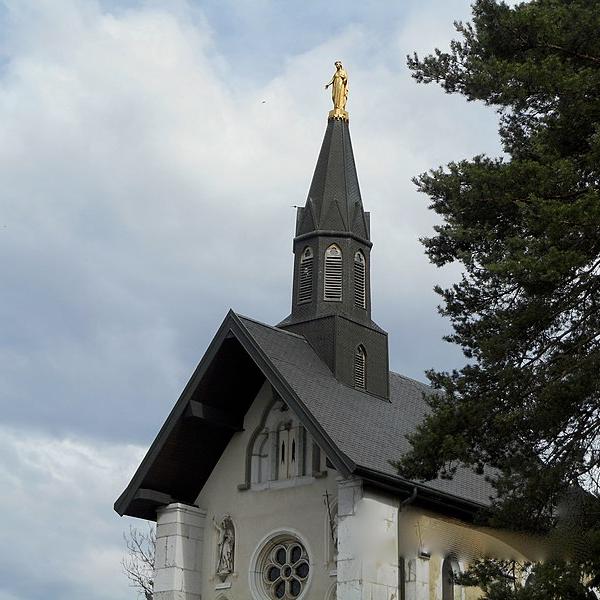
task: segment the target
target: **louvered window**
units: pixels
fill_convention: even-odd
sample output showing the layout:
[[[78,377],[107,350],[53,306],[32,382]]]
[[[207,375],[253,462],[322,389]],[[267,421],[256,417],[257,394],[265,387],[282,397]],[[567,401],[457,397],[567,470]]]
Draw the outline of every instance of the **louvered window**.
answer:
[[[356,388],[361,389],[366,389],[366,354],[364,349],[362,346],[358,346],[355,352],[354,363],[354,384]]]
[[[332,245],[325,251],[325,268],[324,291],[324,299],[327,301],[342,301],[342,276],[343,270],[342,257],[342,253],[340,249],[337,245]]]
[[[366,309],[366,263],[364,254],[360,251],[355,253],[354,262],[354,298],[355,306],[362,309]]]
[[[312,298],[313,278],[313,253],[310,247],[307,247],[303,252],[300,261],[299,287],[298,290],[298,303],[306,303],[311,302]]]

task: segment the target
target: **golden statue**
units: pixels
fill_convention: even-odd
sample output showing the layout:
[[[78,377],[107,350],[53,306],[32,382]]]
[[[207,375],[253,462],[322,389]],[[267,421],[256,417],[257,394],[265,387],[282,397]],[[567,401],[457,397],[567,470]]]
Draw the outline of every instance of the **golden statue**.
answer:
[[[329,118],[339,118],[344,120],[348,120],[348,114],[345,109],[348,95],[348,76],[342,65],[341,61],[336,61],[335,64],[336,70],[333,75],[331,81],[325,85],[325,89],[332,85],[332,97],[334,108],[329,114]]]

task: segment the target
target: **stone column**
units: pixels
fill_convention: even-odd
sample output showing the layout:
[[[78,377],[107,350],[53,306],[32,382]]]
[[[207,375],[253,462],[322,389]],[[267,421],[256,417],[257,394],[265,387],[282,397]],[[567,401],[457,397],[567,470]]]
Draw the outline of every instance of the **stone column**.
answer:
[[[337,600],[362,600],[362,564],[360,548],[360,533],[358,513],[363,496],[362,481],[357,479],[338,480],[338,543],[337,566]]]
[[[405,580],[406,600],[429,600],[429,581],[430,559],[424,556],[419,556],[415,558],[406,559],[405,568]]]
[[[154,582],[154,600],[200,600],[201,580],[201,565],[206,515],[205,511],[195,507],[179,503],[174,503],[157,510],[156,547]]]
[[[396,498],[370,491],[365,493],[361,480],[355,479],[339,480],[338,487],[338,550],[337,573],[337,600],[398,600],[399,568],[398,564],[397,519],[398,504]]]

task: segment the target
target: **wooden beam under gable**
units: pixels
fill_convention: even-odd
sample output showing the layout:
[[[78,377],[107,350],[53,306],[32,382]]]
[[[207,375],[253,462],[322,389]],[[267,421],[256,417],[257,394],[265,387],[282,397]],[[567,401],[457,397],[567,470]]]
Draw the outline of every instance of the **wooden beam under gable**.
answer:
[[[136,492],[134,496],[134,500],[142,501],[157,505],[167,505],[175,501],[170,495],[165,493],[150,489],[144,488],[139,488]]]
[[[221,427],[235,431],[243,431],[243,424],[239,419],[224,411],[215,407],[210,406],[194,400],[190,400],[184,415],[185,419],[197,419],[218,427]]]

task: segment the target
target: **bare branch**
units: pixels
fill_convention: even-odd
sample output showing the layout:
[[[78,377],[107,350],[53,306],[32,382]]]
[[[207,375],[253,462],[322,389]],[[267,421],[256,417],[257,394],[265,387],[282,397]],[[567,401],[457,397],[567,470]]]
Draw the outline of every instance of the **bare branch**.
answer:
[[[147,532],[141,531],[134,526],[130,526],[129,533],[123,533],[126,549],[126,553],[121,562],[123,571],[134,589],[147,600],[152,600],[153,596],[153,576],[155,560],[156,542],[156,534],[154,526],[148,521],[148,528]]]

